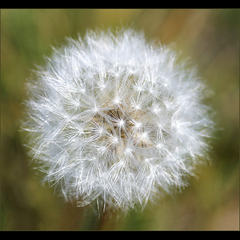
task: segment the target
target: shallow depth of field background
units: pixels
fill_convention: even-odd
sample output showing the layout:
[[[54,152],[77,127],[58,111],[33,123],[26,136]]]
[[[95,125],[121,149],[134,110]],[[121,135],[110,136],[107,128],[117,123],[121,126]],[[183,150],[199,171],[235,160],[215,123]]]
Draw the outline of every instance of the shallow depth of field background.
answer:
[[[202,9],[170,9],[120,9],[116,10],[94,9],[67,9],[47,10],[3,9],[1,13],[1,166],[1,230],[150,230],[234,230],[239,229],[239,10],[223,9],[214,10]],[[46,185],[42,186],[32,164],[26,154],[26,150],[23,145],[25,135],[19,131],[19,121],[22,117],[23,107],[21,103],[26,96],[24,85],[25,79],[29,77],[34,66],[43,64],[44,60],[43,56],[51,55],[51,46],[59,46],[65,42],[65,37],[70,37],[76,38],[78,33],[83,36],[87,29],[104,28],[112,27],[114,29],[118,27],[130,26],[137,30],[144,30],[147,39],[153,39],[164,44],[172,44],[175,49],[182,52],[181,58],[190,57],[193,65],[197,65],[201,74],[215,94],[209,102],[217,112],[218,127],[223,129],[216,133],[212,144],[213,148],[212,165],[202,167],[198,173],[198,179],[191,178],[189,186],[182,193],[166,197],[153,205],[149,204],[144,211],[139,213],[132,212],[124,218],[115,214],[105,216],[97,222],[89,209],[77,208],[70,203],[66,203],[54,193],[54,189]]]

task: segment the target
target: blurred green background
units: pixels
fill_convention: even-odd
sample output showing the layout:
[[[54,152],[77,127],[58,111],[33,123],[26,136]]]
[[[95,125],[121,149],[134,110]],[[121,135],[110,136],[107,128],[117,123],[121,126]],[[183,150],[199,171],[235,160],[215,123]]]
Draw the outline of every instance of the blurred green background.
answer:
[[[129,9],[39,9],[2,9],[1,14],[1,230],[153,230],[234,230],[239,229],[239,10],[223,9]],[[199,179],[190,179],[190,186],[180,194],[165,197],[154,205],[150,205],[141,213],[132,212],[126,217],[111,215],[94,222],[91,211],[86,212],[84,208],[76,208],[70,203],[66,203],[54,193],[54,189],[41,185],[38,177],[23,146],[24,134],[19,131],[19,121],[22,117],[23,107],[21,103],[26,96],[24,85],[26,78],[30,77],[34,64],[41,65],[44,61],[43,55],[51,55],[51,46],[58,46],[65,42],[65,37],[76,37],[79,32],[82,36],[87,29],[130,26],[137,30],[143,30],[148,39],[154,39],[165,44],[174,43],[175,50],[182,51],[182,58],[189,57],[194,65],[198,65],[199,71],[206,80],[215,94],[210,103],[217,112],[216,118],[219,122],[218,126],[224,130],[216,132],[213,142],[213,165],[199,169]]]

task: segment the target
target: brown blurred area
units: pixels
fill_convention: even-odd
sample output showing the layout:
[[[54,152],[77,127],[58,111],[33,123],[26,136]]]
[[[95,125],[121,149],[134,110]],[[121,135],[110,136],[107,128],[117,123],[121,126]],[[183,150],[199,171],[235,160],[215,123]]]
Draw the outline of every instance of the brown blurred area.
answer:
[[[112,230],[239,230],[239,9],[233,9],[63,9],[1,9],[1,16],[1,166],[1,230]],[[199,179],[190,179],[190,185],[182,193],[171,196],[167,196],[153,205],[149,205],[143,212],[131,212],[126,218],[113,213],[95,221],[90,209],[76,208],[72,203],[66,203],[54,193],[54,189],[40,183],[41,177],[36,174],[35,166],[28,157],[23,145],[26,135],[19,131],[20,122],[24,109],[21,103],[26,96],[24,85],[26,79],[30,77],[34,64],[41,65],[44,61],[43,56],[51,54],[51,46],[58,46],[65,42],[65,37],[76,37],[79,32],[82,36],[88,28],[93,29],[100,28],[132,27],[137,30],[143,30],[147,39],[152,39],[163,44],[169,44],[178,51],[182,51],[181,58],[189,57],[193,65],[197,65],[200,73],[214,93],[209,102],[216,111],[216,119],[221,130],[216,132],[212,145],[212,165],[200,167],[198,174]]]

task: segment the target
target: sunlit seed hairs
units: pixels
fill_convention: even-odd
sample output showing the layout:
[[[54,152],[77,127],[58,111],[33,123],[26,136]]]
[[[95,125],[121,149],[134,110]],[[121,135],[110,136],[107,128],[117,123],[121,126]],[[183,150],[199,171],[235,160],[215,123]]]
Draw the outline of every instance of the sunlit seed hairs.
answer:
[[[196,69],[187,67],[186,62],[177,63],[177,54],[168,47],[146,42],[143,34],[129,29],[123,29],[113,33],[109,30],[96,32],[88,31],[83,39],[68,39],[67,44],[58,50],[54,50],[54,54],[48,59],[46,65],[38,68],[34,77],[28,83],[29,97],[26,103],[27,114],[22,128],[30,133],[27,145],[33,158],[39,163],[39,169],[46,174],[44,181],[57,186],[64,197],[68,200],[77,202],[79,206],[86,206],[95,200],[104,208],[121,209],[126,212],[130,209],[137,207],[144,208],[147,202],[159,198],[162,194],[181,189],[187,184],[187,177],[194,174],[194,169],[206,158],[209,150],[208,139],[211,135],[214,125],[211,119],[211,109],[204,104],[205,95],[205,86],[198,76]]]

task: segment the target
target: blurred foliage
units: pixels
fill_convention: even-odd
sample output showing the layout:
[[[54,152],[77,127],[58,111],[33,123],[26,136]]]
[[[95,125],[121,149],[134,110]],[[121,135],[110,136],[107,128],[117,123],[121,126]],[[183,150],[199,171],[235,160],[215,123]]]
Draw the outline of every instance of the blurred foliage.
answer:
[[[1,230],[154,230],[224,230],[239,229],[239,10],[235,9],[169,9],[65,9],[2,9],[1,14]],[[174,43],[173,47],[182,53],[183,58],[190,56],[192,63],[198,67],[201,74],[215,94],[210,101],[216,111],[216,117],[220,131],[216,132],[213,144],[213,165],[199,168],[198,179],[190,179],[190,186],[181,193],[173,196],[167,196],[154,205],[149,205],[142,213],[131,212],[126,218],[113,213],[96,220],[90,209],[76,208],[72,203],[66,203],[54,193],[54,189],[47,186],[42,186],[32,164],[26,154],[26,150],[23,145],[25,135],[18,131],[23,110],[21,103],[26,96],[24,85],[25,79],[29,78],[35,64],[40,65],[44,62],[44,55],[48,56],[51,52],[51,46],[58,46],[65,42],[65,36],[76,37],[79,32],[82,36],[87,29],[124,27],[130,26],[138,30],[143,30],[147,38],[160,41],[164,44],[170,44]]]

